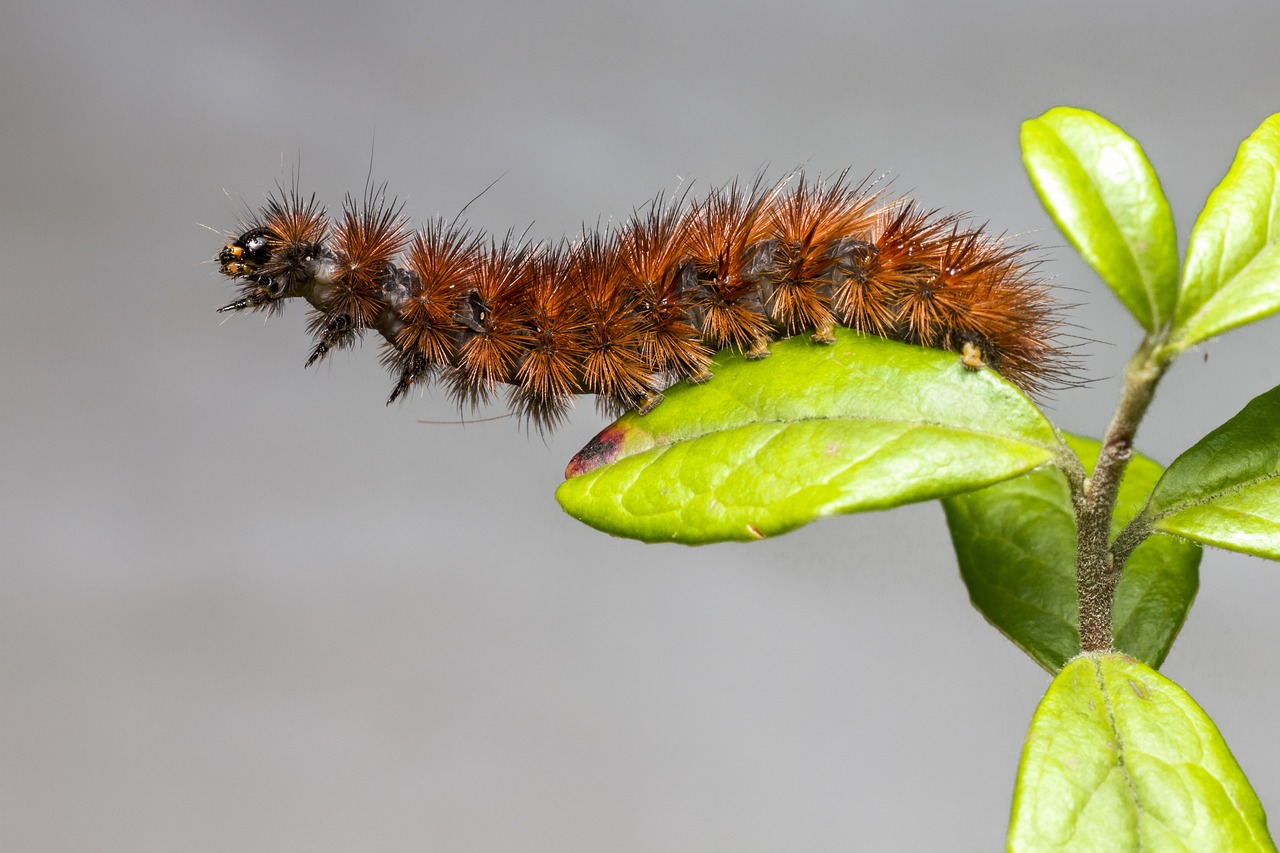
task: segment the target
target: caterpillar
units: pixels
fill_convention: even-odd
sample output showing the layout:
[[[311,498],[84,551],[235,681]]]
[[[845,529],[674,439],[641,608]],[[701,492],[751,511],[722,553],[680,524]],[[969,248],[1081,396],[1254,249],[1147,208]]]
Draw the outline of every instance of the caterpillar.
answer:
[[[277,311],[292,297],[309,302],[308,328],[314,339],[308,367],[374,329],[383,339],[381,360],[394,377],[388,405],[422,384],[439,381],[461,405],[479,406],[505,386],[513,413],[541,431],[564,420],[576,394],[594,394],[604,410],[648,412],[662,401],[662,391],[678,381],[706,382],[714,352],[732,346],[751,359],[768,357],[771,340],[808,333],[815,345],[832,344],[834,326],[956,352],[969,369],[991,368],[1033,396],[1059,386],[1070,376],[1070,362],[1060,341],[1060,310],[1027,247],[1011,244],[961,215],[943,213],[849,178],[848,169],[827,181],[796,173],[777,183],[729,183],[698,198],[657,196],[616,227],[584,229],[578,239],[533,243],[514,234],[488,235],[439,216],[412,232],[401,203],[370,183],[361,198],[347,197],[333,223],[314,195],[281,184],[215,256],[221,273],[236,282],[240,292],[220,312]]]

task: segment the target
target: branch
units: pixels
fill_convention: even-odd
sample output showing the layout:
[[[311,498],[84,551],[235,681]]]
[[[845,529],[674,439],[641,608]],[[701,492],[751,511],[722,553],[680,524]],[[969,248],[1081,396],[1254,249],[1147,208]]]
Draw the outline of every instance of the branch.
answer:
[[[1156,386],[1171,362],[1154,354],[1157,341],[1147,338],[1126,367],[1124,388],[1111,422],[1103,438],[1100,455],[1091,478],[1085,481],[1083,499],[1077,502],[1077,594],[1082,650],[1088,652],[1104,652],[1113,650],[1112,611],[1114,594],[1123,563],[1110,548],[1110,528],[1120,482],[1132,454],[1136,430],[1153,398]]]
[[[1152,534],[1153,522],[1145,509],[1128,523],[1116,538],[1111,547],[1111,553],[1113,564],[1118,567],[1120,572],[1135,549]]]

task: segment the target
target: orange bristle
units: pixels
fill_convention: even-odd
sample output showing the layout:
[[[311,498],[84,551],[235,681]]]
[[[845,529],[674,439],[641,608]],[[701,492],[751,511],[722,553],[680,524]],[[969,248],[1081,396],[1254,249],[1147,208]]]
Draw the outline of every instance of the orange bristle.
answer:
[[[567,247],[558,246],[540,251],[530,262],[530,282],[523,297],[527,303],[530,337],[527,351],[516,372],[515,383],[509,395],[515,413],[541,430],[553,428],[566,418],[582,380],[586,353],[584,349],[585,309],[569,272],[573,260]]]
[[[664,205],[660,196],[649,204],[645,213],[635,212],[616,240],[621,266],[619,286],[632,289],[635,295],[634,310],[640,320],[640,356],[656,373],[677,378],[703,376],[715,350],[705,344],[698,329],[690,319],[694,309],[693,292],[688,286],[690,273],[684,212],[675,201]]]
[[[570,264],[570,278],[575,282],[583,308],[583,386],[586,391],[596,394],[605,408],[618,407],[624,410],[633,406],[653,389],[655,381],[652,369],[641,355],[644,337],[642,319],[631,309],[635,294],[619,286],[623,271],[613,237],[590,232],[574,250]]]
[[[286,191],[281,189],[279,195],[270,196],[263,211],[262,224],[271,233],[274,247],[283,250],[296,245],[319,246],[325,239],[328,228],[325,208],[319,204],[314,194],[303,200],[296,187]]]
[[[477,253],[471,290],[463,301],[458,313],[459,322],[463,325],[463,340],[448,376],[451,393],[460,402],[474,408],[490,400],[497,385],[511,381],[523,353],[532,337],[527,325],[527,305],[520,297],[527,284],[534,252],[528,244],[520,244],[513,234],[508,233],[501,243],[492,241]]]
[[[737,183],[714,191],[703,201],[694,204],[688,223],[688,250],[700,288],[694,309],[702,318],[701,329],[704,337],[717,348],[733,346],[756,358],[766,355],[770,327],[757,286],[763,266],[760,242],[767,234],[766,208],[776,195],[777,187],[765,192],[758,181],[748,190],[741,189]]]
[[[341,220],[334,229],[333,250],[336,257],[338,272],[333,291],[323,311],[327,319],[342,316],[349,317],[355,328],[363,329],[371,325],[383,306],[381,293],[391,263],[410,238],[407,219],[402,212],[403,205],[393,199],[388,202],[381,191],[370,190],[359,205],[349,196],[344,202]]]
[[[412,274],[408,293],[400,304],[402,326],[391,340],[384,342],[383,364],[399,374],[388,403],[405,394],[413,384],[421,382],[439,368],[451,364],[462,326],[456,319],[458,308],[472,285],[473,269],[482,238],[456,222],[447,224],[442,218],[436,218],[428,222],[424,229],[414,235],[406,254],[406,267]]]
[[[862,193],[862,186],[849,186],[846,171],[828,186],[818,182],[808,183],[803,175],[799,176],[794,190],[781,198],[771,211],[770,236],[777,243],[773,253],[773,267],[768,276],[772,289],[768,301],[769,315],[787,336],[807,329],[813,329],[815,341],[829,343],[835,319],[832,306],[834,273],[838,262],[838,253],[845,241],[862,238],[872,227],[875,218],[866,216],[876,197]]]

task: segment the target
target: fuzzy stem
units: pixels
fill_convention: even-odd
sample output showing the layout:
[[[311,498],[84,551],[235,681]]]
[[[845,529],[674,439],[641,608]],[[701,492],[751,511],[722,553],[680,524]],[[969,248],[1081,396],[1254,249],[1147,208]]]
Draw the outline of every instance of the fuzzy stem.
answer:
[[[1088,476],[1081,461],[1063,439],[1059,436],[1061,450],[1055,463],[1068,482],[1073,505],[1077,514],[1082,510]]]
[[[1122,569],[1133,552],[1152,532],[1152,519],[1144,509],[1139,515],[1132,519],[1116,538],[1111,547],[1113,562]]]
[[[1154,355],[1154,341],[1147,339],[1126,367],[1124,388],[1111,422],[1103,438],[1101,451],[1091,478],[1085,479],[1082,496],[1076,499],[1077,533],[1077,554],[1076,559],[1077,595],[1082,652],[1105,652],[1113,650],[1112,610],[1115,590],[1127,552],[1119,560],[1110,547],[1110,527],[1122,475],[1133,453],[1133,442],[1138,426],[1154,395],[1155,389],[1169,362]]]

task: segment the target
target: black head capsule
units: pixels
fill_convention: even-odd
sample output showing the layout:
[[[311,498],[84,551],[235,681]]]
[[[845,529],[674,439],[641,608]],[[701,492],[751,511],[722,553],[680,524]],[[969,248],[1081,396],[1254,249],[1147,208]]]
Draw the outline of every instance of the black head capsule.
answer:
[[[256,228],[246,232],[224,247],[216,259],[220,265],[220,271],[225,275],[235,278],[248,276],[267,263],[271,256],[271,235],[266,229]]]
[[[266,307],[275,311],[283,294],[282,280],[271,272],[264,269],[273,259],[273,245],[279,245],[271,232],[264,228],[254,228],[242,234],[223,248],[216,258],[222,274],[241,281],[241,298],[216,309],[221,313]]]

